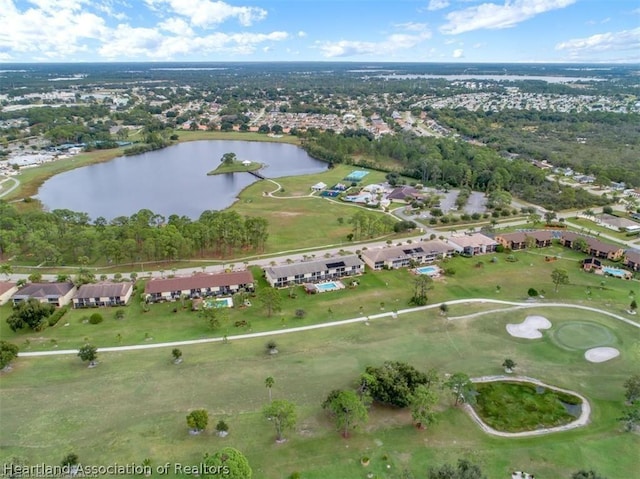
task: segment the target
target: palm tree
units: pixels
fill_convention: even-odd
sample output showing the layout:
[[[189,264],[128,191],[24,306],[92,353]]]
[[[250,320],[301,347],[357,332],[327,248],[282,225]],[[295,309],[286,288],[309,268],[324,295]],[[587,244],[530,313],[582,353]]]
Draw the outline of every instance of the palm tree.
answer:
[[[274,378],[270,376],[265,379],[265,385],[268,390],[269,399],[270,403],[272,400],[272,388],[275,382]]]

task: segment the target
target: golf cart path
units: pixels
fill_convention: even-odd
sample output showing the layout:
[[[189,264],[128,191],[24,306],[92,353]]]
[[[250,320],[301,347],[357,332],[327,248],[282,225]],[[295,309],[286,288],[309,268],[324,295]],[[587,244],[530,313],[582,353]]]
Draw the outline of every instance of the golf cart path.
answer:
[[[398,315],[423,311],[440,307],[441,303],[430,305],[404,309],[396,312],[389,312],[324,323],[278,330],[260,332],[237,335],[190,340],[125,346],[98,348],[98,352],[119,352],[141,350],[182,346],[268,337],[351,324]],[[448,305],[475,303],[484,303],[501,304],[518,307],[518,309],[546,307],[560,307],[578,309],[600,313],[624,322],[639,329],[640,324],[622,316],[600,309],[585,306],[561,303],[527,303],[481,298],[471,298],[469,299],[452,300],[444,303]],[[33,352],[19,352],[18,357],[34,357],[78,354],[78,349],[71,350],[57,350]],[[480,314],[487,314],[486,311]]]
[[[509,438],[526,437],[544,435],[556,432],[566,431],[587,425],[590,420],[591,408],[589,403],[586,398],[577,392],[546,384],[534,378],[522,376],[487,376],[470,379],[475,383],[481,383],[501,381],[532,383],[550,389],[559,391],[579,397],[582,401],[581,414],[576,420],[561,426],[512,433],[495,430],[484,422],[470,405],[464,404],[464,409],[485,433],[496,436]]]

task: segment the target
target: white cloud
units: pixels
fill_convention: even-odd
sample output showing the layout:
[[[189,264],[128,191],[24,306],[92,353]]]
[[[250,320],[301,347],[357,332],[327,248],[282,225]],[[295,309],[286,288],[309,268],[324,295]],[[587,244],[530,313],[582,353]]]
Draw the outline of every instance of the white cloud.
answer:
[[[302,38],[307,36],[307,33],[304,31],[299,31],[297,34],[298,37]]]
[[[316,45],[322,52],[324,56],[329,58],[376,54],[382,56],[387,56],[395,54],[400,51],[412,48],[432,36],[428,31],[417,35],[399,34],[393,34],[388,36],[385,40],[378,42],[356,41],[351,41],[343,40],[335,42],[317,42]]]
[[[462,58],[464,54],[463,49],[457,49],[453,51],[452,57],[455,58]]]
[[[158,24],[159,28],[168,32],[181,36],[190,37],[194,35],[194,33],[190,26],[182,19],[178,18],[171,18],[167,20]]]
[[[617,32],[610,32],[593,35],[587,38],[573,39],[559,43],[555,47],[556,50],[565,51],[572,57],[580,57],[587,56],[603,52],[613,51],[640,50],[640,27],[634,29]]]
[[[445,8],[449,6],[449,1],[447,0],[430,0],[428,7],[427,5],[427,10],[432,11],[440,10]]]
[[[234,6],[222,1],[200,0],[145,0],[145,2],[153,11],[162,12],[167,7],[175,14],[188,17],[192,25],[205,28],[218,25],[228,20],[236,18],[242,26],[249,26],[256,22],[264,19],[267,15],[267,11],[259,7],[241,6]]]
[[[409,22],[405,22],[407,23],[401,23],[392,25],[396,28],[409,31],[422,32],[426,31],[427,29],[427,24],[423,23]]]
[[[14,0],[0,0],[0,61],[49,61],[59,59],[99,58],[114,59],[170,59],[200,56],[212,53],[235,55],[251,54],[264,44],[285,40],[290,36],[285,32],[255,33],[244,32],[230,34],[218,32],[198,35],[193,27],[234,18],[244,24],[264,17],[265,11],[251,7],[232,7],[222,2],[212,2],[208,0],[193,0],[193,4],[204,8],[201,17],[192,11],[187,15],[161,15],[162,21],[148,27],[138,27],[123,23],[116,26],[106,25],[106,17],[125,18],[120,8],[129,7],[125,0],[32,0],[30,5],[17,7]],[[183,0],[144,0],[157,7],[165,7],[171,2],[171,8],[180,6]]]
[[[82,10],[83,0],[37,0],[33,2],[40,8],[29,8],[24,11],[19,11],[11,0],[1,0],[0,5],[0,50],[23,61],[25,54],[32,57],[55,58],[63,58],[88,50],[87,42],[99,42],[106,34],[108,30],[103,19],[96,15]]]
[[[458,34],[480,29],[499,29],[512,27],[519,23],[548,11],[566,7],[576,2],[578,0],[505,0],[504,6],[493,3],[486,3],[460,10],[451,12],[446,15],[447,23],[439,29],[443,34]]]

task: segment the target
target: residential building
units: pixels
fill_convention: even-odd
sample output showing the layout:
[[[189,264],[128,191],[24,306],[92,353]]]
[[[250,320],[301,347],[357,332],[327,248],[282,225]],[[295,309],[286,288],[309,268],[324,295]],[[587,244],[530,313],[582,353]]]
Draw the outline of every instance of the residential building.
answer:
[[[126,305],[130,298],[133,290],[133,285],[129,282],[123,282],[119,283],[107,283],[85,284],[80,286],[73,298],[73,308],[116,306],[121,306]]]
[[[563,246],[573,248],[576,241],[583,240],[587,246],[583,250],[583,252],[595,257],[608,259],[614,261],[620,260],[624,254],[623,248],[617,245],[601,241],[593,237],[582,235],[572,232],[564,232],[561,237],[560,240]]]
[[[624,218],[616,216],[609,214],[596,215],[595,220],[596,222],[608,228],[616,231],[621,230],[632,232],[640,231],[640,223]]]
[[[31,283],[18,290],[12,297],[13,304],[16,305],[24,301],[31,299],[35,299],[42,303],[52,304],[57,307],[63,306],[70,303],[75,291],[74,285],[69,282],[62,282],[60,283]]]
[[[627,250],[624,255],[623,264],[634,271],[640,271],[640,251],[636,250]]]
[[[433,240],[395,246],[363,250],[360,256],[367,266],[375,270],[379,270],[384,268],[393,269],[405,267],[409,267],[412,262],[418,265],[429,263],[452,256],[455,251],[454,247],[439,240]]]
[[[528,245],[536,247],[546,247],[552,245],[553,235],[552,231],[542,230],[537,231],[517,232],[500,234],[496,236],[495,240],[503,246],[514,251],[524,249],[526,249]]]
[[[326,189],[327,185],[323,182],[318,182],[311,187],[312,190],[316,191],[320,191]]]
[[[600,270],[602,268],[602,264],[601,261],[595,258],[591,257],[592,258],[587,258],[582,261],[583,269],[586,271],[596,270]]]
[[[11,297],[18,289],[15,283],[9,282],[0,282],[0,305],[3,305],[8,302]]]
[[[179,299],[183,296],[194,298],[234,294],[242,289],[249,292],[254,291],[254,278],[249,270],[233,272],[212,274],[201,273],[186,277],[178,277],[163,279],[153,279],[148,281],[145,287],[145,296],[149,302],[166,301],[174,301]]]
[[[453,236],[449,239],[449,243],[455,248],[455,250],[464,255],[471,256],[493,252],[494,252],[498,244],[495,240],[480,233],[474,233],[469,235]]]
[[[315,283],[326,280],[338,279],[342,277],[358,275],[364,273],[364,263],[359,259],[357,255],[346,255],[332,258],[310,261],[306,261],[279,266],[269,267],[264,268],[265,276],[270,285],[277,288],[284,287],[290,284]]]

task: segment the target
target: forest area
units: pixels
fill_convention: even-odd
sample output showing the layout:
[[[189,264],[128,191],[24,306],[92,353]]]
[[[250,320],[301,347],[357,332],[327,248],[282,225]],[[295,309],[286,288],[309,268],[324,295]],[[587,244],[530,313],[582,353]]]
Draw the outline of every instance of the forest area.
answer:
[[[306,140],[304,146],[310,155],[333,163],[344,163],[373,168],[414,178],[423,185],[447,187],[468,187],[474,190],[486,192],[505,190],[526,201],[554,210],[606,205],[607,199],[594,196],[581,189],[574,189],[546,179],[545,172],[523,159],[505,158],[493,149],[450,138],[418,137],[410,133],[405,133],[373,139],[369,132],[348,130],[341,134],[324,132]]]

